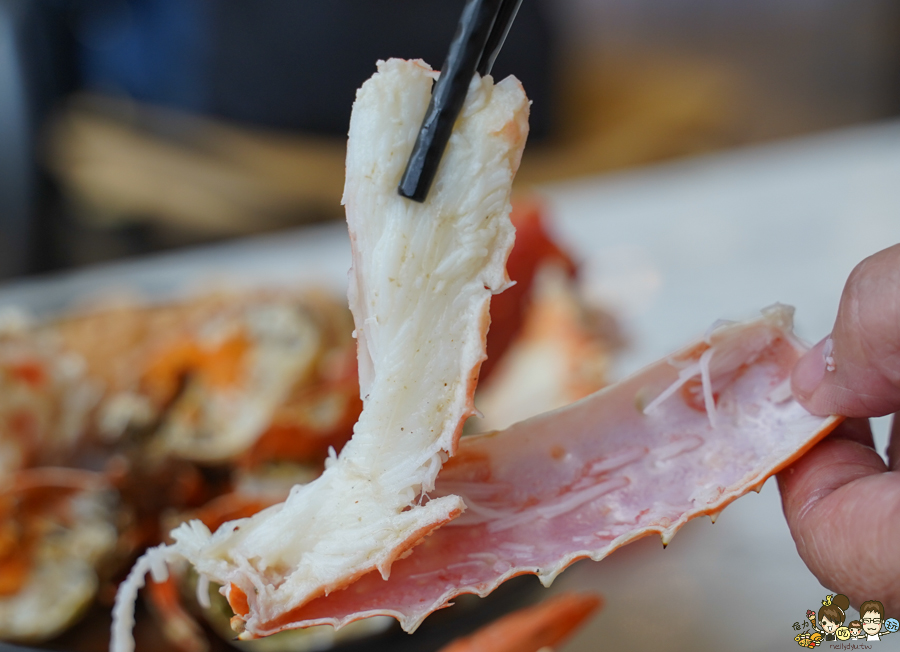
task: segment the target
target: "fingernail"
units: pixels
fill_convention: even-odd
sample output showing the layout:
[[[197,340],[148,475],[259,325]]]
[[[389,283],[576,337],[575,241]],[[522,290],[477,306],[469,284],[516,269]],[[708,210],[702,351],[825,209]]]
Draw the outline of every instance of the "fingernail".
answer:
[[[798,361],[792,372],[792,385],[794,392],[804,398],[809,398],[822,382],[826,371],[826,349],[830,349],[831,336],[825,338],[817,344]]]

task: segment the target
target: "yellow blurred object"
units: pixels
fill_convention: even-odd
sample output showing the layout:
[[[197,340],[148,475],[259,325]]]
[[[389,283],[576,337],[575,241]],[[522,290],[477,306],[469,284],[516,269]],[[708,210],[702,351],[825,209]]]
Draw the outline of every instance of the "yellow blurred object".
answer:
[[[340,200],[343,189],[345,140],[263,130],[227,123],[216,119],[94,95],[75,96],[50,126],[47,139],[46,162],[84,222],[102,228],[145,222],[209,237],[246,234],[343,215]],[[517,180],[518,188],[732,146],[749,138],[740,131],[740,87],[732,71],[700,61],[657,56],[648,58],[572,56],[560,85],[561,99],[556,134],[546,142],[531,146],[526,152]]]
[[[741,125],[740,100],[744,88],[733,70],[704,61],[668,56],[599,57],[586,55],[572,59],[561,82],[561,104],[557,137],[553,142],[527,149],[517,178],[519,185],[552,181],[630,167],[671,158],[727,148],[750,140]]]
[[[49,129],[47,164],[88,220],[99,225],[148,220],[211,235],[239,235],[337,215],[343,183],[345,143],[341,140],[251,130],[204,117],[95,96],[77,96]]]

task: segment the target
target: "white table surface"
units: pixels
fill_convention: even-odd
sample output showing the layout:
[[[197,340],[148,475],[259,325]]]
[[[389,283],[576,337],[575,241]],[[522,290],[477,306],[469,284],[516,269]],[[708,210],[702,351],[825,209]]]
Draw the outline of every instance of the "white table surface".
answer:
[[[831,327],[844,280],[858,260],[900,240],[900,122],[882,124],[542,188],[559,234],[584,264],[585,289],[620,314],[633,343],[616,370],[624,375],[688,342],[718,318],[742,319],[777,301],[797,306],[797,332],[810,341],[823,337]],[[563,574],[551,589],[588,588],[603,593],[608,603],[602,613],[563,648],[567,652],[606,650],[724,650],[797,649],[791,624],[802,620],[807,609],[817,609],[826,592],[801,563],[784,522],[774,481],[768,482],[760,495],[751,494],[725,510],[713,527],[707,518],[690,522],[664,551],[658,539],[644,539],[599,562],[580,562]],[[90,269],[55,277],[22,281],[0,288],[0,308],[13,303],[46,315],[70,304],[74,298],[136,289],[149,296],[169,297],[204,284],[319,283],[344,291],[350,250],[343,225],[333,224]],[[891,637],[877,644],[881,650],[900,649],[900,641]],[[886,423],[877,424],[883,442]]]

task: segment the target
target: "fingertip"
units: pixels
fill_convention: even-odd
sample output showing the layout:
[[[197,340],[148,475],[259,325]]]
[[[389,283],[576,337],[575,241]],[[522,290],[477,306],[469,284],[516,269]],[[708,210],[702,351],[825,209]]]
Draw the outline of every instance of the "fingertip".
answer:
[[[818,414],[827,413],[853,417],[872,417],[885,415],[900,410],[900,272],[900,244],[879,252],[863,260],[851,273],[844,288],[831,336],[815,347],[816,356],[804,362],[805,371],[799,372],[798,393],[804,406]],[[812,389],[803,383],[812,379],[813,360],[825,365],[817,384]]]
[[[818,416],[835,415],[857,418],[882,416],[900,410],[900,384],[893,380],[894,373],[884,373],[883,361],[871,362],[860,351],[859,343],[848,344],[845,336],[837,332],[833,341],[830,336],[823,339],[799,359],[792,370],[791,387],[794,398],[810,413]]]

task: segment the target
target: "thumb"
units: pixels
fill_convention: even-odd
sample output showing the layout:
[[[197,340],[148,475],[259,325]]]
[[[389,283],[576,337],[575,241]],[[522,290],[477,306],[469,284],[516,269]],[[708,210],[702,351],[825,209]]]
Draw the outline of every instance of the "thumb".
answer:
[[[853,270],[844,288],[832,334],[819,343],[799,360],[792,373],[792,389],[797,400],[812,413],[820,415],[835,414],[852,417],[869,417],[880,416],[900,410],[900,245],[895,245],[864,260]]]

